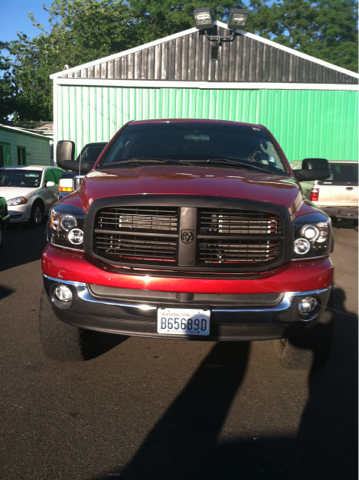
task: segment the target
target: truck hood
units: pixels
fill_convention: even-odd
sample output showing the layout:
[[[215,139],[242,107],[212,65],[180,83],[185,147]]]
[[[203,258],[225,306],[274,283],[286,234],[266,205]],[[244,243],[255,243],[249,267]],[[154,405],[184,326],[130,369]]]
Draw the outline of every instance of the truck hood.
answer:
[[[79,194],[82,203],[87,210],[93,201],[105,197],[128,195],[152,194],[193,195],[241,198],[275,203],[286,207],[291,213],[295,213],[303,204],[303,195],[298,183],[291,177],[268,174],[241,169],[209,167],[155,166],[145,166],[145,167],[98,170],[91,172],[86,176]]]

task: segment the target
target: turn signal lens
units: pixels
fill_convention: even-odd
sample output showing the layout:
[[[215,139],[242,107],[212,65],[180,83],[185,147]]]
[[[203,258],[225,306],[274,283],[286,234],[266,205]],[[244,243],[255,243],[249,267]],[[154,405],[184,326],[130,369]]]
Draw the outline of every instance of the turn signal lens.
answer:
[[[317,240],[317,242],[322,243],[326,241],[328,239],[329,231],[328,223],[324,222],[320,222],[322,223],[318,223],[317,226],[319,230],[319,236]]]

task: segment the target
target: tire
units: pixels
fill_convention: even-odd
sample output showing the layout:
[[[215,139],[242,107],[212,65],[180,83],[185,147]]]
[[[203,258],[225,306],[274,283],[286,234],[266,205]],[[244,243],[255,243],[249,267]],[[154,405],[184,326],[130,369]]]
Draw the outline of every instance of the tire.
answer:
[[[33,204],[31,211],[31,216],[29,222],[30,226],[35,227],[39,227],[41,224],[43,219],[43,215],[44,209],[40,202],[38,201]]]
[[[2,223],[0,221],[0,249],[2,248],[3,242],[3,235],[4,231]]]
[[[79,362],[94,358],[96,350],[97,332],[93,332],[69,325],[59,320],[54,312],[46,294],[45,289],[43,289],[40,303],[39,320],[40,341],[44,352],[49,358],[61,361],[72,361]]]
[[[281,364],[284,368],[296,370],[317,370],[323,368],[327,363],[330,353],[333,335],[333,316],[332,312],[327,310],[322,316],[319,321],[313,329],[302,335],[295,337],[280,339],[274,341],[275,350]]]

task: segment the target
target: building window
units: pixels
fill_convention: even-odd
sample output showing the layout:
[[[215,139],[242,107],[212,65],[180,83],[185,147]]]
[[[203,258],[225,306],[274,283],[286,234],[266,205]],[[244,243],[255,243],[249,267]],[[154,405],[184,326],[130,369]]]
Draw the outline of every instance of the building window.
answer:
[[[23,147],[17,147],[17,153],[18,161],[18,165],[26,165],[26,149]]]

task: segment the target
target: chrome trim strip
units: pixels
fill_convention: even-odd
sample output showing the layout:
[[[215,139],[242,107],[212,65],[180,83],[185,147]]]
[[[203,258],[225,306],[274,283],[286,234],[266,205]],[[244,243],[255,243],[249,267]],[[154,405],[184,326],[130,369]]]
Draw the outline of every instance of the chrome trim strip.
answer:
[[[92,303],[113,306],[135,308],[144,311],[153,310],[157,310],[157,307],[145,304],[131,304],[99,300],[95,299],[88,291],[87,284],[79,282],[64,280],[60,278],[56,278],[43,274],[44,278],[47,278],[48,280],[69,285],[76,287],[78,295],[81,299],[81,300]],[[325,289],[301,292],[286,292],[282,301],[276,306],[272,308],[252,309],[248,309],[244,308],[240,309],[212,309],[212,312],[220,313],[227,312],[235,313],[238,312],[282,312],[288,310],[291,306],[293,297],[296,297],[312,295],[320,295],[329,291],[332,287],[331,286]]]
[[[78,296],[84,301],[92,303],[112,306],[136,308],[143,311],[153,310],[157,310],[157,307],[144,304],[129,304],[123,303],[98,300],[93,297],[89,292],[87,288],[87,284],[78,282],[63,280],[60,278],[56,278],[48,276],[45,274],[42,275],[49,280],[59,283],[62,283],[76,287]]]
[[[295,297],[313,295],[319,295],[327,292],[332,287],[329,287],[326,289],[312,291],[298,292],[286,292],[283,299],[280,304],[272,308],[262,309],[212,309],[213,312],[267,312],[265,311],[275,312],[284,311],[289,309],[291,305],[292,298]]]

